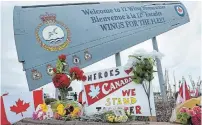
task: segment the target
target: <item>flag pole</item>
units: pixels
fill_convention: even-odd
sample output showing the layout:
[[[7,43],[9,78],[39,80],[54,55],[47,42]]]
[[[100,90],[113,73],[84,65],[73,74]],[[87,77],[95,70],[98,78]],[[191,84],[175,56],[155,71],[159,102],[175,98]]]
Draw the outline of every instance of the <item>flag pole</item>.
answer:
[[[174,73],[176,72],[173,71],[174,83],[174,95],[176,92],[176,83],[175,74]],[[175,99],[176,99],[176,98],[175,97]]]

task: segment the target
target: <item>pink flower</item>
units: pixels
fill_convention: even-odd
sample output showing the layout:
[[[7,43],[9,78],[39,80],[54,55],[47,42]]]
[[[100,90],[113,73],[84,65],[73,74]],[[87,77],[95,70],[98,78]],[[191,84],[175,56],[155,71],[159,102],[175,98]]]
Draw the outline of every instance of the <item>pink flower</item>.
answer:
[[[191,118],[193,125],[201,125],[201,115],[199,114],[197,114]]]
[[[124,107],[124,110],[127,111],[128,109],[128,107]]]
[[[198,114],[199,113],[201,113],[201,108],[198,106],[194,106],[192,109]]]
[[[184,107],[182,107],[179,112],[182,113],[186,113],[188,110],[188,108]]]
[[[34,112],[32,115],[32,119],[35,120],[37,119],[37,116],[38,114]]]
[[[196,114],[194,110],[188,110],[187,113],[191,116],[195,116]]]
[[[43,115],[39,117],[39,120],[43,120]]]

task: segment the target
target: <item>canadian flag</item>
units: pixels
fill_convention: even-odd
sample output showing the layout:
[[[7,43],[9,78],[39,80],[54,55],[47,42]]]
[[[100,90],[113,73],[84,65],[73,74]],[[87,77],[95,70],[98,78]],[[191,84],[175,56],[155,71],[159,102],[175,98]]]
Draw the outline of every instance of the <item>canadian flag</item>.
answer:
[[[38,105],[43,103],[44,102],[43,97],[43,91],[41,90],[36,90],[36,91],[24,93],[20,95],[7,95],[1,96],[1,125],[10,125],[18,121],[19,121],[24,118],[32,117],[32,115]]]
[[[185,102],[185,101],[190,99],[190,94],[185,80],[184,79],[184,83],[182,83],[179,89],[178,98],[177,96],[176,104],[179,104]]]
[[[195,97],[198,97],[199,95],[198,87],[195,92]]]

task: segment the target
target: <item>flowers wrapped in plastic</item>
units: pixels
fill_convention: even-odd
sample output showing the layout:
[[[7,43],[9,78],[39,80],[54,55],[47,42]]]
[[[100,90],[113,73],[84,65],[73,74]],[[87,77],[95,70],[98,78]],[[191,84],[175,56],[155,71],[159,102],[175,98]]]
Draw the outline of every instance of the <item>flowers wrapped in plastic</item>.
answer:
[[[120,123],[127,122],[128,121],[128,117],[123,109],[116,109],[118,110],[113,110],[105,112],[104,115],[104,120],[105,118],[107,122],[114,123]]]
[[[201,108],[198,106],[196,106],[191,109],[185,108],[187,107],[182,107],[177,115],[177,119],[179,119],[181,123],[185,125],[189,123],[190,122],[194,125],[200,125],[201,123]]]
[[[69,87],[72,81],[75,80],[84,81],[86,80],[86,76],[84,76],[84,73],[82,69],[81,71],[81,69],[77,67],[73,67],[69,69],[68,64],[66,62],[66,55],[61,54],[63,55],[58,56],[58,59],[56,64],[56,68],[53,68],[53,72],[54,72],[52,80],[55,87],[56,89],[57,87],[59,91],[61,96],[61,100],[65,100],[69,90]]]
[[[123,66],[127,69],[130,69],[131,67],[136,68],[134,67],[138,64],[136,63],[142,62],[140,61],[146,58],[149,59],[153,59],[157,58],[161,59],[164,55],[162,53],[158,52],[155,50],[151,51],[153,52],[148,52],[143,49],[138,49],[140,50],[135,51],[133,54],[129,55],[128,61],[127,62],[125,66]]]
[[[50,105],[46,105],[45,103],[43,104],[39,104],[37,107],[35,112],[33,113],[32,118],[34,120],[40,120],[49,119],[53,118],[53,112]]]
[[[148,99],[148,101],[150,109],[150,114],[152,117],[152,114],[150,104],[150,90],[151,82],[154,78],[154,72],[157,72],[154,69],[155,64],[155,60],[156,58],[161,59],[163,56],[164,55],[156,51],[149,52],[151,53],[144,51],[146,50],[140,49],[142,50],[135,51],[133,54],[129,55],[129,57],[126,65],[124,66],[126,70],[131,69],[131,67],[133,72],[132,78],[135,84],[141,84],[143,88]]]
[[[73,101],[66,101],[68,102],[61,101],[57,101],[57,102],[52,104],[51,106],[54,113],[54,118],[58,120],[70,120],[78,118],[83,114],[83,110],[81,104],[77,102]]]

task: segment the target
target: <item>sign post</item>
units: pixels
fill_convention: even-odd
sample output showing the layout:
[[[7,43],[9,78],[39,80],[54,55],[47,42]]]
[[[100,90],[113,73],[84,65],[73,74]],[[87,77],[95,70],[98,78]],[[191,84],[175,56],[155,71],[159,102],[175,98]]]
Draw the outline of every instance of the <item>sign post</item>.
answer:
[[[121,60],[120,53],[119,52],[115,54],[116,67],[121,66]]]
[[[166,102],[167,98],[165,88],[163,76],[161,63],[160,59],[156,58],[157,69],[158,73],[159,82],[162,96],[163,101]],[[157,42],[156,37],[153,37],[152,40],[153,45],[153,49],[157,51],[158,52],[159,52]]]

